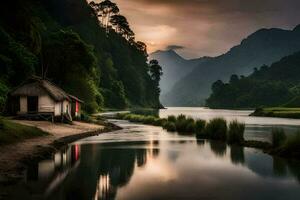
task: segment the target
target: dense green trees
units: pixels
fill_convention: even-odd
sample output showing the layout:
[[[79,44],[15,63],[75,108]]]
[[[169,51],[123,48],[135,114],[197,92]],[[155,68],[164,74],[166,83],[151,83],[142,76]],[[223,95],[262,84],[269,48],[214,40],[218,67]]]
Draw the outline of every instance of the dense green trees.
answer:
[[[81,98],[85,101],[85,110],[92,113],[103,107],[117,108],[134,107],[160,107],[158,94],[159,86],[156,81],[151,78],[147,61],[147,46],[142,42],[136,42],[132,31],[126,18],[119,14],[119,9],[117,5],[108,0],[98,3],[93,2],[89,4],[84,0],[71,1],[65,0],[30,0],[26,1],[16,0],[0,7],[0,85],[0,90],[7,91],[19,84],[29,76],[33,75],[44,76],[60,86],[68,92]],[[5,99],[6,92],[1,92],[0,99]]]
[[[239,77],[236,75],[231,76],[229,83],[224,83],[220,80],[215,82],[212,86],[212,93],[206,102],[209,107],[216,108],[251,108],[269,106],[287,106],[298,107],[300,106],[300,102],[296,102],[295,100],[299,99],[300,83],[299,72],[300,74],[300,52],[284,58],[269,67],[265,65],[259,69],[255,68],[253,73],[247,77]]]

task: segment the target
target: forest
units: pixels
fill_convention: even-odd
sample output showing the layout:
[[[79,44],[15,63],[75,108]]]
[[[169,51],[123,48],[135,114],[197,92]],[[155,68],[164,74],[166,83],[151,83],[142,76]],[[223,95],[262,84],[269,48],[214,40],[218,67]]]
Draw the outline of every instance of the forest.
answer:
[[[259,68],[254,68],[254,72],[247,77],[243,76],[239,76],[235,74],[231,76],[230,80],[227,84],[220,80],[216,81],[212,86],[212,93],[206,102],[207,106],[214,108],[248,108],[271,107],[279,106],[282,107],[300,107],[300,76],[299,78],[300,70],[300,52],[297,53],[283,58],[279,61],[274,63],[270,66],[264,65]]]
[[[159,100],[160,90],[159,85],[162,69],[157,61],[148,62],[147,48],[144,43],[136,40],[129,23],[116,4],[108,0],[98,3],[81,0],[74,1],[66,0],[16,0],[8,1],[0,7],[0,109],[3,110],[9,91],[33,75],[41,76],[55,83],[69,93],[78,97],[85,101],[84,107],[85,111],[91,113],[107,108],[123,109],[129,107],[140,107],[157,108],[161,106]]]

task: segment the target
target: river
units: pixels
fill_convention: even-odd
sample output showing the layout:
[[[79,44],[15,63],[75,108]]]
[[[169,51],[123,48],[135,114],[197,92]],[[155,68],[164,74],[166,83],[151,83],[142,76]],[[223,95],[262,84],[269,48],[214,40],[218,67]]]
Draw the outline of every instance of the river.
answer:
[[[52,158],[38,163],[33,163],[26,172],[26,180],[15,187],[11,199],[49,199],[54,200],[70,199],[103,200],[114,199],[118,200],[201,199],[252,199],[258,199],[287,200],[300,199],[300,162],[293,161],[267,155],[259,150],[233,146],[231,147],[223,143],[202,140],[196,141],[194,136],[184,136],[166,132],[163,128],[130,123],[125,121],[113,120],[113,122],[122,127],[122,130],[83,139],[69,145],[61,151],[54,154]],[[215,117],[223,117],[229,120],[236,119],[246,123],[246,137],[264,140],[269,140],[269,131],[275,126],[294,132],[299,128],[300,120],[256,117],[248,117],[250,111],[214,110],[202,108],[171,108],[160,111],[159,116],[164,117],[172,114],[176,115],[185,114],[189,116],[208,120]]]

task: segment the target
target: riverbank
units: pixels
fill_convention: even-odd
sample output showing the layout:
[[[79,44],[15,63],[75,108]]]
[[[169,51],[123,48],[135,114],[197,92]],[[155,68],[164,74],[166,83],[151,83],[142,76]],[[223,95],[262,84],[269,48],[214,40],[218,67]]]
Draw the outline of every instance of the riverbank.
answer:
[[[300,119],[300,108],[291,108],[277,107],[273,107],[271,108],[260,108],[256,109],[253,113],[250,114],[250,116],[270,117],[286,118],[293,119]]]
[[[247,147],[259,149],[263,150],[266,153],[286,158],[299,160],[300,156],[300,133],[298,132],[287,138],[283,130],[281,131],[284,137],[280,137],[280,145],[276,145],[273,140],[277,138],[277,133],[276,129],[272,130],[272,143],[252,140],[245,140],[244,137],[245,128],[245,124],[239,122],[235,120],[233,121],[227,121],[222,118],[214,118],[208,121],[199,119],[195,120],[182,114],[176,117],[171,115],[166,118],[161,118],[153,116],[148,116],[132,114],[118,114],[115,118],[126,120],[133,122],[163,127],[165,129],[170,132],[178,132],[178,134],[184,135],[189,134],[194,135],[198,139],[204,139],[220,141],[224,142],[230,145],[237,145],[243,147]]]
[[[54,124],[50,122],[44,121],[25,121],[14,120],[11,122],[18,124],[30,127],[34,127],[49,134],[42,136],[24,140],[19,142],[5,145],[2,145],[0,149],[0,184],[5,184],[14,183],[24,177],[23,171],[29,163],[44,159],[52,155],[56,151],[67,144],[83,138],[97,135],[102,133],[112,131],[120,128],[108,123],[103,123],[103,125],[94,124],[81,122],[75,122],[71,125],[67,124],[56,123]]]

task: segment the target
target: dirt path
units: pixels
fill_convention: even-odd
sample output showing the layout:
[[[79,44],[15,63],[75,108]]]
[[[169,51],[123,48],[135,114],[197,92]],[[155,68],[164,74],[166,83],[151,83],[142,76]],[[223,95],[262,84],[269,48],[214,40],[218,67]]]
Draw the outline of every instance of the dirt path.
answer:
[[[14,120],[14,122],[30,126],[34,126],[44,131],[49,133],[51,135],[30,139],[28,139],[18,143],[9,145],[1,146],[0,149],[0,183],[8,180],[9,179],[15,179],[23,175],[19,173],[24,167],[24,163],[21,161],[32,155],[37,151],[38,147],[48,147],[52,143],[57,140],[65,137],[69,137],[73,136],[82,135],[86,132],[89,137],[88,133],[100,131],[104,129],[104,126],[79,122],[74,122],[74,125],[62,124],[54,124],[49,122],[43,121],[22,121]]]

